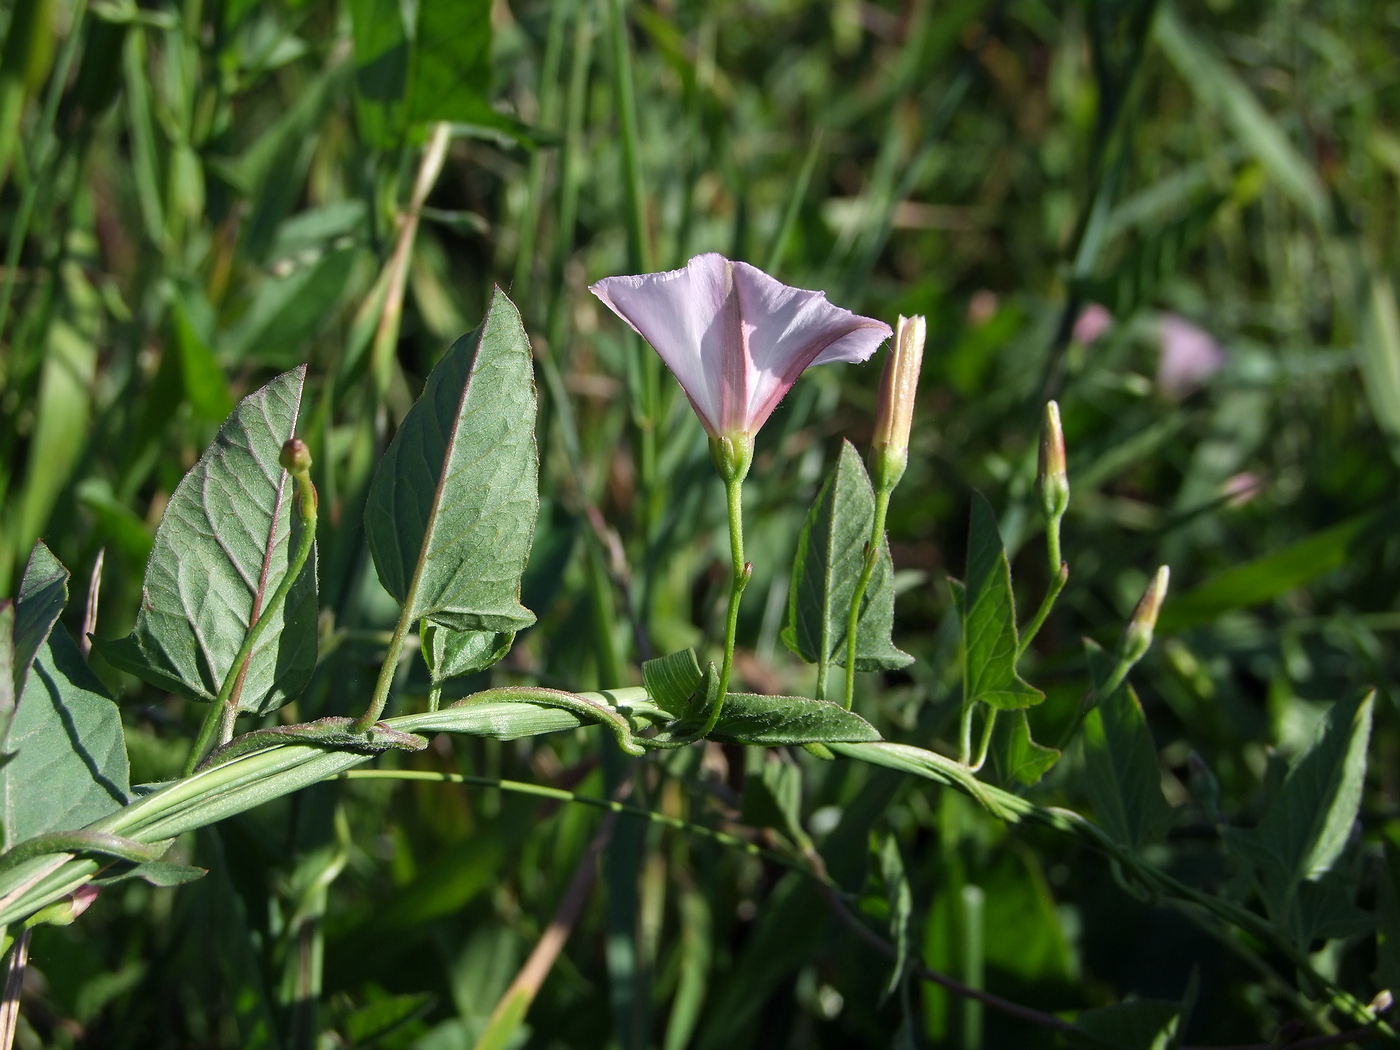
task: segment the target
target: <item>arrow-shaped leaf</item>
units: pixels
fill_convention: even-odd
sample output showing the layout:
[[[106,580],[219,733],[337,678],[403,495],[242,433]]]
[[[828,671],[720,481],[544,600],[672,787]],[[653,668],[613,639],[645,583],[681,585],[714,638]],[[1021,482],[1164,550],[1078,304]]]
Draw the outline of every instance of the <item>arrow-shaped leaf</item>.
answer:
[[[1138,698],[1124,681],[1109,696],[1101,698],[1084,720],[1083,733],[1087,788],[1099,822],[1114,840],[1135,850],[1165,828],[1173,814],[1163,794],[1156,749]],[[1086,640],[1087,655],[1096,689],[1111,676],[1115,661],[1093,642]]]
[[[862,569],[875,514],[875,494],[864,465],[851,443],[844,440],[838,462],[825,481],[807,517],[798,543],[789,598],[789,622],[783,633],[784,641],[794,652],[810,663],[820,663],[824,654],[831,665],[845,667],[849,609]],[[893,570],[888,545],[884,543],[866,590],[857,627],[856,670],[864,672],[906,667],[914,659],[894,646],[891,638],[894,610]]]
[[[134,629],[126,639],[94,643],[109,662],[156,685],[195,700],[213,701],[230,672],[243,676],[232,695],[240,711],[266,713],[293,699],[307,683],[315,666],[317,603],[314,553],[289,591],[284,608],[275,610],[243,668],[233,666],[246,635],[290,568],[302,528],[300,516],[293,513],[294,483],[278,462],[282,444],[294,434],[305,376],[305,366],[283,374],[243,400],[224,423],[210,447],[175,489],[156,535],[143,583],[142,602]]]
[[[1021,679],[1016,670],[1018,643],[1014,603],[1009,566],[992,507],[980,493],[973,493],[963,613],[966,690],[966,703],[982,701],[998,709],[1020,709],[1040,703],[1045,695]]]
[[[44,832],[79,828],[118,809],[128,801],[128,763],[119,710],[85,662],[65,630],[54,629],[40,647],[12,723],[6,746],[16,754],[0,771],[0,817],[4,823],[5,848]]]
[[[13,676],[14,698],[19,698],[23,693],[31,664],[67,604],[69,572],[40,540],[35,544],[27,564],[14,610],[13,645]]]
[[[1259,824],[1249,833],[1234,835],[1229,841],[1254,861],[1264,902],[1271,917],[1280,922],[1291,913],[1300,882],[1321,880],[1332,868],[1348,842],[1361,799],[1374,702],[1374,693],[1335,703],[1321,723],[1311,744],[1295,761]]]
[[[529,342],[514,304],[497,288],[482,326],[453,345],[429,377],[422,395],[408,413],[383,458],[371,486],[365,510],[366,535],[381,582],[414,621],[425,618],[458,631],[513,632],[534,623],[534,615],[519,603],[520,581],[528,558],[538,503],[535,431],[536,399]]]

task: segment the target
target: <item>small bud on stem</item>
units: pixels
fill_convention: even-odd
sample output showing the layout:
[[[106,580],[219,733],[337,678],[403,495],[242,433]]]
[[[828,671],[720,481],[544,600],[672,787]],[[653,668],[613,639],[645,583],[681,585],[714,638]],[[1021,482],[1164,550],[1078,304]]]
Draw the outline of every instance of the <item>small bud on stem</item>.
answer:
[[[1039,450],[1039,467],[1037,483],[1046,520],[1047,553],[1051,572],[1058,573],[1062,567],[1060,536],[1060,522],[1068,507],[1070,495],[1067,475],[1066,452],[1058,404],[1052,400],[1046,403]]]
[[[307,445],[300,438],[292,437],[285,442],[280,452],[279,461],[283,469],[293,474],[303,473],[310,470],[312,463],[312,458]]]
[[[1043,509],[1047,519],[1053,520],[1062,517],[1067,509],[1070,495],[1067,476],[1066,451],[1058,404],[1052,400],[1046,404],[1040,444],[1038,485]]]
[[[917,316],[908,318],[899,316],[892,347],[887,359],[881,381],[879,403],[871,452],[872,480],[877,491],[890,491],[897,485],[906,467],[916,392],[926,337],[925,317]]]
[[[1123,642],[1122,661],[1130,665],[1136,663],[1150,647],[1159,613],[1167,593],[1169,580],[1169,566],[1162,565],[1158,570],[1136,607],[1124,633]]]

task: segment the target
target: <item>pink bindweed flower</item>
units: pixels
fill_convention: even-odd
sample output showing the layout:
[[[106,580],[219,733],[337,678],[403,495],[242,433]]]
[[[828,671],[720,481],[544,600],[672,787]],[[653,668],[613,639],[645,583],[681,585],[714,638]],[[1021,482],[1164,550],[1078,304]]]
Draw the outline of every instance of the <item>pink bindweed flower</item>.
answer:
[[[814,364],[866,361],[892,332],[888,325],[829,304],[823,292],[799,290],[785,285],[751,265],[711,253],[694,256],[684,268],[668,272],[604,278],[589,289],[653,347],[679,382],[711,438],[730,439],[749,438],[758,430],[803,371]]]
[[[1179,399],[1191,393],[1225,366],[1225,353],[1216,340],[1207,332],[1174,314],[1166,314],[1160,320],[1161,349],[1156,380],[1158,390],[1168,398]]]
[[[1073,326],[1072,337],[1075,342],[1086,347],[1098,340],[1113,324],[1112,314],[1105,307],[1098,303],[1090,303],[1079,314]]]

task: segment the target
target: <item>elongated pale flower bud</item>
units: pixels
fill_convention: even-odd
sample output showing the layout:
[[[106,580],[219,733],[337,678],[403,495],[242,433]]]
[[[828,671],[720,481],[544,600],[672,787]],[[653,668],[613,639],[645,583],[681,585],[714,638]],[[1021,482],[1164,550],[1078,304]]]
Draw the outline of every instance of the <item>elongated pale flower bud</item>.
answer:
[[[926,324],[924,316],[900,317],[896,326],[894,340],[881,380],[880,397],[871,454],[872,480],[877,490],[892,490],[898,482],[906,469],[916,392],[926,338]]]
[[[1124,633],[1122,661],[1130,664],[1135,663],[1146,653],[1151,644],[1157,620],[1168,590],[1169,578],[1169,566],[1162,565],[1157,571],[1136,607]]]
[[[1058,404],[1053,400],[1046,403],[1040,443],[1038,485],[1043,510],[1048,520],[1057,520],[1063,516],[1069,504],[1070,494],[1067,472],[1065,445]]]

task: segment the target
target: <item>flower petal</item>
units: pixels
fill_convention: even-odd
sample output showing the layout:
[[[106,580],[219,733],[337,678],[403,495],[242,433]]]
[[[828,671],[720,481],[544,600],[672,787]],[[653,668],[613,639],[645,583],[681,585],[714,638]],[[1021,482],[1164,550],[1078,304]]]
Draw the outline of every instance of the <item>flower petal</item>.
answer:
[[[829,304],[823,292],[790,288],[753,266],[740,262],[734,264],[734,279],[752,370],[749,392],[746,430],[751,433],[759,428],[800,375],[810,365],[839,362],[864,362],[892,333],[888,325]]]
[[[659,273],[604,278],[589,289],[654,348],[683,388],[706,430],[718,435],[725,424],[724,401],[742,397],[748,386],[747,370],[741,365],[742,336],[730,262],[715,252],[694,257],[683,269]]]

